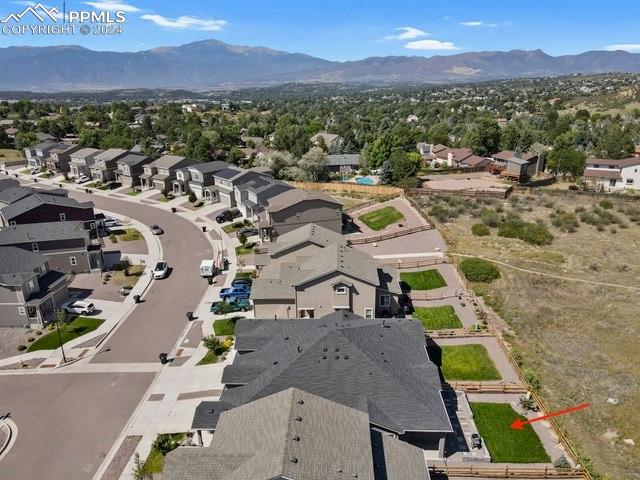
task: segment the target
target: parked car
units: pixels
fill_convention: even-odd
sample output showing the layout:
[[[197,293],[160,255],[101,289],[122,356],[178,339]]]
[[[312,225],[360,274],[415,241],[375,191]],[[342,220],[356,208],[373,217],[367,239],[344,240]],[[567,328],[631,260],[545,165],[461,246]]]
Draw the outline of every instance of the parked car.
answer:
[[[224,301],[243,299],[248,299],[251,292],[250,288],[244,287],[233,287],[229,288],[223,288],[220,292],[220,298]]]
[[[227,313],[236,312],[240,311],[245,312],[250,309],[250,303],[248,299],[244,298],[238,298],[240,299],[232,300],[226,302],[227,306]],[[214,302],[210,309],[211,313],[216,314],[220,314],[221,312],[222,302]]]
[[[240,217],[242,215],[240,211],[236,209],[227,209],[229,210],[225,210],[216,216],[216,222],[219,223],[223,223],[231,221],[236,218]]]
[[[72,314],[83,315],[88,315],[92,314],[95,310],[94,304],[88,301],[83,301],[78,300],[65,303],[60,307],[68,313]]]
[[[164,233],[163,229],[159,226],[155,224],[150,226],[150,231],[151,229],[152,234],[156,235],[160,235]]]
[[[113,218],[105,218],[103,222],[103,223],[104,228],[109,228],[119,226],[119,222],[117,219]]]
[[[156,264],[156,265],[153,270],[152,274],[154,279],[160,279],[165,278],[168,272],[168,265],[165,261],[161,261]]]
[[[258,229],[254,228],[243,228],[238,230],[237,229],[236,236],[239,237],[242,235],[246,236],[244,237],[249,237],[254,236],[259,234],[259,233]]]
[[[76,181],[77,184],[82,184],[88,182],[90,179],[91,178],[86,175],[82,175],[78,177]]]
[[[482,447],[482,440],[478,433],[473,433],[471,436],[472,449],[481,449]]]
[[[231,286],[234,287],[250,289],[250,288],[252,284],[252,279],[250,278],[245,277],[241,278],[237,278],[232,281]]]

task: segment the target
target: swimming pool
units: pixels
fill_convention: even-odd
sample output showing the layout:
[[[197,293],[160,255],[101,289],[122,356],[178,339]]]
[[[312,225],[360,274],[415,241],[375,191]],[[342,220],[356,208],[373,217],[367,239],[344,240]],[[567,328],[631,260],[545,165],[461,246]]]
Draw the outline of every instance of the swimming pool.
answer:
[[[365,185],[373,185],[376,183],[374,179],[370,177],[356,177],[356,181],[358,184]]]

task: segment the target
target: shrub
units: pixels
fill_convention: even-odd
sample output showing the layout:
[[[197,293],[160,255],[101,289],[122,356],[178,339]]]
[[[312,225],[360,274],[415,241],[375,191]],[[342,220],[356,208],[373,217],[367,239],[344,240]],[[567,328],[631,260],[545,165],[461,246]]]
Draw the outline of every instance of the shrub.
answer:
[[[483,223],[480,223],[472,225],[471,229],[473,234],[477,236],[486,236],[490,235],[490,230],[488,226]]]
[[[614,207],[613,203],[609,200],[606,199],[599,202],[599,206],[604,209],[608,210],[613,208]]]
[[[500,222],[500,216],[497,211],[489,208],[485,208],[480,212],[480,217],[483,223],[490,227],[494,227],[494,228],[498,226]]]
[[[112,243],[118,243],[118,239],[116,235],[115,234],[111,234],[110,236],[109,234],[109,238]]]
[[[428,212],[429,216],[433,217],[443,224],[449,221],[449,220],[458,216],[458,214],[455,209],[450,208],[446,205],[442,204],[438,204],[433,206]]]
[[[221,343],[219,339],[214,335],[210,335],[208,336],[203,338],[203,342],[206,348],[212,351],[214,351],[221,346]]]
[[[551,224],[560,230],[564,232],[572,233],[576,231],[579,226],[579,222],[577,217],[575,213],[565,212],[555,212],[550,215],[551,219]]]
[[[558,469],[572,468],[572,465],[564,455],[561,455],[560,457],[553,462],[553,466]]]
[[[473,282],[491,282],[500,277],[500,271],[493,263],[479,258],[466,258],[460,263],[460,267],[466,279]]]
[[[498,235],[502,237],[519,239],[534,245],[546,245],[551,244],[553,240],[553,236],[543,224],[527,222],[517,219],[510,219],[501,224],[498,230]]]
[[[173,450],[179,446],[179,442],[175,439],[169,434],[159,434],[154,441],[152,445],[152,448],[159,452],[164,456],[168,453]]]
[[[188,201],[191,203],[195,203],[197,200],[196,194],[193,192],[191,192],[188,197]]]
[[[35,341],[35,338],[33,337],[28,337],[27,340],[27,342],[31,343]]]
[[[20,343],[17,347],[17,350],[20,351],[24,351],[28,348],[25,345],[21,344]]]

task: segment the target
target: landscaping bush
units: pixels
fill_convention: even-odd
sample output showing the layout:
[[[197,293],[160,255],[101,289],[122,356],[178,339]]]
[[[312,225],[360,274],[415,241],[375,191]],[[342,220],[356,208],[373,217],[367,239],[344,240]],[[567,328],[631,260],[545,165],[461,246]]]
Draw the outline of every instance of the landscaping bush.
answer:
[[[497,227],[500,223],[500,216],[497,211],[489,208],[484,208],[481,212],[480,216],[483,223],[490,227]]]
[[[458,217],[458,213],[454,208],[450,208],[446,205],[442,204],[438,204],[429,209],[428,214],[429,216],[434,218],[442,223],[446,223],[450,220]]]
[[[460,267],[466,279],[473,282],[483,282],[488,283],[500,277],[500,271],[493,263],[479,258],[467,258],[460,263]]]
[[[500,225],[498,229],[498,235],[502,237],[519,239],[534,245],[546,245],[551,244],[553,240],[553,236],[543,224],[527,222],[517,219],[509,219]]]
[[[613,203],[609,200],[606,199],[599,202],[599,206],[604,209],[608,210],[613,208],[614,207]]]
[[[188,200],[191,203],[195,203],[197,200],[196,194],[193,192],[192,191],[189,195]]]
[[[487,236],[491,233],[489,228],[486,224],[482,223],[480,223],[472,225],[471,229],[473,234],[477,236]]]
[[[27,347],[25,345],[21,344],[20,343],[17,347],[18,352],[19,351],[23,351],[27,349]]]

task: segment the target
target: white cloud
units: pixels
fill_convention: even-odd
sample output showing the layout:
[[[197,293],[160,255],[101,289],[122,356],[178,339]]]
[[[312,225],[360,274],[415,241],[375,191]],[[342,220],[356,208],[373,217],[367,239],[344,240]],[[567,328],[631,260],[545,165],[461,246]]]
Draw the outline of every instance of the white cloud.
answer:
[[[610,51],[622,50],[632,52],[640,52],[640,44],[615,44],[613,45],[605,46],[604,49]]]
[[[401,27],[395,29],[401,33],[394,35],[389,35],[383,38],[386,40],[406,40],[423,37],[430,34],[420,29],[413,27],[408,26],[406,27]]]
[[[470,21],[460,22],[461,27],[462,26],[474,28],[481,27],[496,28],[503,27],[511,25],[512,21],[508,21],[499,23],[489,23],[479,20],[474,20]]]
[[[147,14],[140,16],[141,19],[150,21],[159,26],[167,28],[186,29],[206,31],[217,31],[222,29],[228,22],[224,20],[202,19],[196,17],[186,16],[181,16],[175,19],[165,17],[158,15]]]
[[[404,45],[405,48],[415,50],[424,50],[428,51],[445,50],[458,50],[459,48],[454,43],[446,41],[432,40],[424,39],[426,40],[422,40],[412,41]]]
[[[91,6],[97,10],[110,11],[121,11],[129,13],[139,12],[142,9],[129,4],[123,3],[119,0],[97,0],[99,1],[87,2],[83,2],[87,5]]]

